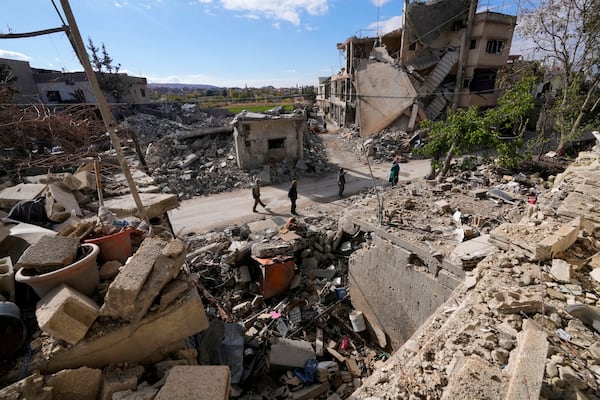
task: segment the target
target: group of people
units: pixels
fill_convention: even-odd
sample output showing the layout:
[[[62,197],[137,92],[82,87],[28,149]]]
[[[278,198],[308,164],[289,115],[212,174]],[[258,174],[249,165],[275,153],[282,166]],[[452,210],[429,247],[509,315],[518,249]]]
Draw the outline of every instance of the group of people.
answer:
[[[266,204],[261,200],[261,195],[260,190],[261,180],[258,178],[256,178],[253,185],[252,190],[252,194],[254,201],[253,212],[258,212],[256,208],[259,204],[264,208],[266,208]],[[290,187],[288,191],[288,197],[291,203],[291,214],[297,215],[296,206],[296,202],[298,197],[297,188],[297,180],[293,179],[291,183]]]
[[[260,205],[264,208],[266,208],[266,204],[262,202],[260,191],[261,180],[257,177],[252,188],[252,194],[254,201],[253,212],[257,213],[257,206]],[[297,188],[297,180],[293,179],[288,190],[288,197],[291,203],[291,215],[298,215],[296,209],[296,202],[298,197]],[[394,159],[390,170],[389,181],[393,187],[398,183],[400,167],[397,159]],[[346,178],[345,179],[346,171],[340,167],[338,171],[337,186],[338,184],[338,196],[342,199],[345,188]]]

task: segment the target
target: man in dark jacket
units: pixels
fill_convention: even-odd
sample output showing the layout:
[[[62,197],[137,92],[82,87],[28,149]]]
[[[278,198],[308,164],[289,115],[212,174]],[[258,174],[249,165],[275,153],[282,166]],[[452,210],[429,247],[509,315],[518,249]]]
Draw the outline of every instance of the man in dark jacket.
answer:
[[[340,167],[338,173],[338,182],[337,180],[338,188],[338,194],[341,199],[342,199],[345,186],[345,175],[346,173],[343,168]]]
[[[296,208],[296,201],[298,196],[297,191],[297,182],[294,178],[294,180],[292,180],[291,185],[288,192],[288,197],[290,198],[291,204],[291,214],[296,215],[297,215]]]
[[[253,212],[257,212],[256,208],[259,204],[264,208],[266,207],[266,203],[265,205],[260,198],[260,189],[261,179],[257,178],[252,189],[252,194],[254,201]]]

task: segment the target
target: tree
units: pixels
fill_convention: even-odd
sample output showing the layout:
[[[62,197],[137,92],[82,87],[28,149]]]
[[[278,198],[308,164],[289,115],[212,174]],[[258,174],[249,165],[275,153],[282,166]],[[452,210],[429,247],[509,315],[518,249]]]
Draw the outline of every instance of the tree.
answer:
[[[599,19],[600,7],[598,0],[539,0],[537,7],[524,11],[521,17],[520,32],[523,37],[530,40],[535,46],[536,55],[541,56],[549,71],[548,79],[552,80],[554,91],[546,100],[545,115],[553,116],[552,126],[556,131],[558,138],[557,150],[562,150],[568,142],[577,138],[600,113],[600,79],[598,71],[600,67],[600,23]]]
[[[531,93],[535,78],[531,76],[526,76],[509,89],[500,97],[496,108],[488,109],[484,114],[475,106],[464,109],[459,109],[455,112],[449,114],[445,121],[424,121],[420,127],[429,128],[429,141],[419,152],[433,159],[434,172],[439,167],[441,177],[446,174],[453,158],[468,152],[493,148],[497,150],[499,163],[503,166],[512,167],[516,166],[519,156],[518,151],[522,143],[521,139],[527,123],[527,116],[534,105],[534,100]],[[439,165],[439,159],[443,154],[447,154],[443,166]]]
[[[105,93],[110,94],[119,103],[123,97],[128,94],[132,85],[128,82],[126,74],[120,73],[121,64],[112,65],[114,61],[109,55],[103,42],[101,45],[101,49],[94,45],[92,39],[88,37],[88,43],[87,48],[89,52],[90,61],[96,73],[100,87]]]

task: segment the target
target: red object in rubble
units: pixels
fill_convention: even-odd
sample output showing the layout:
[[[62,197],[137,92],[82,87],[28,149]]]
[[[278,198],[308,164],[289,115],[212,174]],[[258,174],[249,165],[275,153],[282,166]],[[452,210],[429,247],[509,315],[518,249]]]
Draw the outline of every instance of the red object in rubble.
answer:
[[[350,340],[348,336],[344,336],[341,341],[339,349],[341,350],[345,350],[349,347],[350,343]]]

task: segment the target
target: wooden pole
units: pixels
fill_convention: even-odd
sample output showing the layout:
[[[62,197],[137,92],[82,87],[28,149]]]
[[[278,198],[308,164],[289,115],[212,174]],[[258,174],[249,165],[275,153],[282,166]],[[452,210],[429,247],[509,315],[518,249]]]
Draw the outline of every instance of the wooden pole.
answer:
[[[152,236],[152,230],[147,215],[146,211],[143,205],[136,186],[128,166],[115,129],[116,123],[108,104],[99,85],[96,75],[92,68],[91,64],[88,57],[77,25],[68,0],[60,0],[66,18],[70,29],[67,34],[78,58],[84,69],[91,86],[104,123],[111,139],[112,144],[115,149],[122,170],[126,178],[131,193],[134,199],[138,212],[139,217],[145,221],[150,229],[150,236]]]

